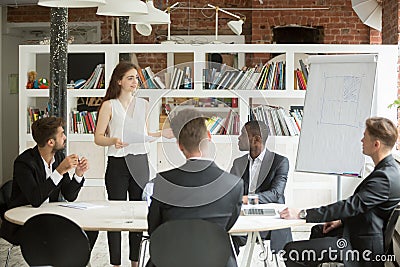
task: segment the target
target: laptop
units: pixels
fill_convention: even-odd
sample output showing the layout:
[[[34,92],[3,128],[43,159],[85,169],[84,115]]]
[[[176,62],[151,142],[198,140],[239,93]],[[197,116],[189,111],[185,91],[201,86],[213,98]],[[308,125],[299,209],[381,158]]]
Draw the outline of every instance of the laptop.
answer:
[[[281,207],[285,206],[284,204],[280,204],[270,203],[272,204],[268,204],[248,205],[242,205],[242,215],[249,216],[275,216],[279,215],[279,210],[280,210],[284,209]]]
[[[275,209],[267,208],[246,208],[241,211],[243,211],[243,215],[260,216],[273,216],[277,215]]]

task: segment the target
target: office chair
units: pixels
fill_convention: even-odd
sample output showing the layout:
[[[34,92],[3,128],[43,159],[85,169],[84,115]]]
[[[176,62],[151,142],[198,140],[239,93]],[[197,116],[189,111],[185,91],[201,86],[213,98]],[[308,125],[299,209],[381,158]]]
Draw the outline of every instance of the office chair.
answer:
[[[229,237],[225,230],[216,224],[204,220],[196,219],[194,220],[179,220],[169,221],[159,226],[150,236],[150,259],[153,264],[158,267],[201,267],[205,266],[210,267],[221,267],[226,266],[231,255],[233,255]]]
[[[144,267],[146,263],[145,260],[148,247],[149,249],[150,238],[147,232],[143,232],[142,240],[140,244],[139,255],[138,263],[138,267]]]
[[[384,235],[384,254],[386,255],[393,254],[393,237],[395,232],[395,228],[400,215],[400,205],[398,205],[392,212],[389,218],[385,228]],[[327,263],[320,264],[320,267],[328,267],[328,264],[329,264],[329,267],[340,267],[345,265],[342,263],[331,262],[333,263]]]
[[[39,214],[28,219],[23,226],[21,230],[20,241],[21,251],[25,260],[30,266],[34,266],[83,267],[88,264],[90,257],[90,245],[86,234],[76,223],[62,216],[54,214]]]
[[[400,215],[400,205],[398,205],[392,212],[390,216],[384,232],[384,250],[386,255],[391,254],[389,253],[393,254],[393,239],[396,225]]]
[[[12,189],[12,180],[9,180],[2,185],[0,189],[0,213],[1,221],[5,220],[4,216],[5,212],[9,209],[10,202]],[[17,245],[3,237],[5,239],[12,244],[9,248],[8,251],[6,260],[5,265],[5,267],[7,267],[10,257],[12,248]]]

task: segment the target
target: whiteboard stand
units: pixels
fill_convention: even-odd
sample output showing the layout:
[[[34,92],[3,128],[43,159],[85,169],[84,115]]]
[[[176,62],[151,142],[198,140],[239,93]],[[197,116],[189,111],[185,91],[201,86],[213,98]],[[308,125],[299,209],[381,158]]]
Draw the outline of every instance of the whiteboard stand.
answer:
[[[342,181],[341,177],[342,179],[341,175],[337,175],[337,201],[340,201],[342,198]]]

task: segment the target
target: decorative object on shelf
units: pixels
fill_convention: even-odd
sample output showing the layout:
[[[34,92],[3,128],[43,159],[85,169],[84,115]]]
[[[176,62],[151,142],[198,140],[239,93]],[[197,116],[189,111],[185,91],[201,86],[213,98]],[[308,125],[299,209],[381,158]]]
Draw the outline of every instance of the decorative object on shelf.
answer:
[[[37,75],[37,72],[35,71],[29,71],[28,74],[28,81],[26,85],[26,89],[33,89],[34,87],[34,83],[36,79]]]
[[[108,0],[106,4],[98,7],[96,14],[98,15],[109,16],[129,16],[133,14],[133,13],[146,14],[148,13],[148,9],[146,3],[143,2],[139,0],[128,0],[130,1],[122,0]]]
[[[98,7],[98,6],[106,4],[106,0],[39,0],[38,3],[39,6],[51,7],[62,8],[77,8],[94,7]]]
[[[49,87],[49,80],[45,78],[39,78],[38,81],[38,85],[39,89],[48,89]]]
[[[378,2],[377,0],[351,0],[353,9],[364,24],[379,31],[381,31],[382,27],[382,7]]]
[[[218,11],[220,11],[226,14],[234,17],[240,20],[237,21],[232,21],[228,22],[228,26],[236,35],[240,35],[242,32],[242,26],[245,20],[245,17],[241,17],[223,9],[217,6],[214,6],[210,4],[208,4],[208,7],[214,8],[216,11],[216,18],[215,37],[215,43],[218,43]]]
[[[141,35],[148,36],[151,34],[151,24],[169,24],[171,23],[170,18],[170,14],[154,7],[154,5],[153,0],[149,0],[145,3],[147,4],[148,12],[147,14],[135,14],[130,16],[129,19],[128,23],[131,24],[136,24],[135,28]]]

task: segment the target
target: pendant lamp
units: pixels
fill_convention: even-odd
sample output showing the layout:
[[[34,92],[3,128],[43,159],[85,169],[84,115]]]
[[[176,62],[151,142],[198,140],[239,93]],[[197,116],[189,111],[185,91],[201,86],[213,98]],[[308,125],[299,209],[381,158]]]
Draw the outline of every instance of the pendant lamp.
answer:
[[[151,24],[147,24],[147,23],[145,24],[137,24],[135,25],[135,29],[136,29],[138,33],[144,36],[148,36],[150,35],[152,31],[152,27]]]
[[[148,9],[146,3],[143,2],[139,0],[108,0],[106,4],[98,7],[96,15],[111,16],[129,16],[133,14],[133,13],[146,14],[148,13]]]
[[[60,8],[78,8],[93,7],[97,7],[106,4],[106,0],[39,0],[38,3],[39,6],[51,7]],[[113,1],[115,0],[110,0]]]
[[[129,19],[128,23],[131,24],[169,24],[170,22],[170,15],[167,13],[161,10],[154,7],[154,5],[153,0],[148,0],[146,4],[147,4],[148,12],[147,14],[135,14],[130,16]]]

